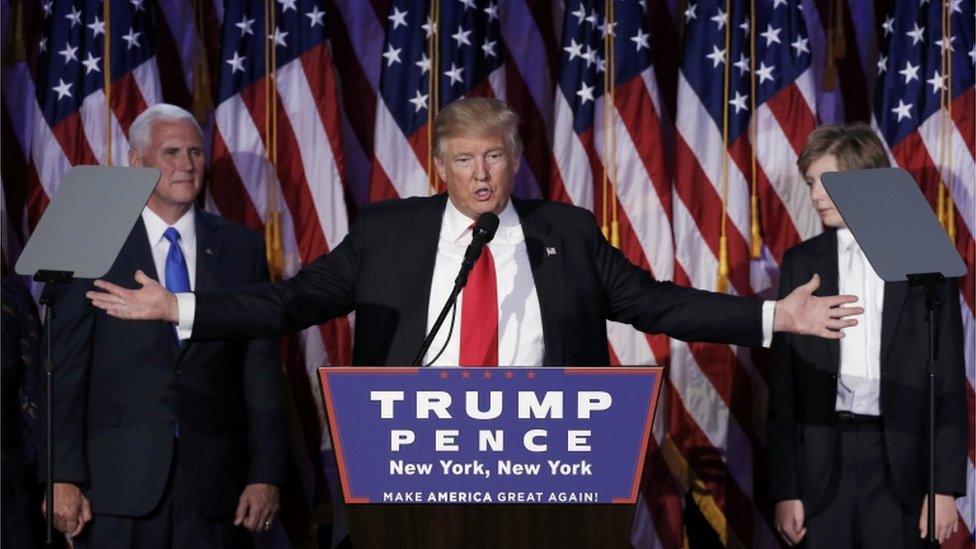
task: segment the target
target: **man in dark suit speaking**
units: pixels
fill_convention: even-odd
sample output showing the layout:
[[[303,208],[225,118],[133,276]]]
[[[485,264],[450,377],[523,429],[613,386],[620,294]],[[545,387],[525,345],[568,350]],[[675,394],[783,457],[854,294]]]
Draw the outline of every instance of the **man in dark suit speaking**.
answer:
[[[447,186],[447,195],[382,202],[363,209],[342,244],[310,264],[288,281],[229,292],[172,293],[143,274],[137,274],[138,290],[105,281],[95,283],[103,290],[87,293],[93,304],[120,318],[168,320],[193,341],[285,334],[356,310],[355,365],[411,364],[450,291],[464,252],[472,238],[472,225],[483,213],[494,212],[501,220],[496,234],[475,265],[458,303],[459,335],[445,341],[451,331],[445,327],[423,361],[437,365],[601,365],[609,362],[605,320],[628,323],[645,332],[661,332],[678,338],[756,346],[769,343],[775,329],[839,339],[841,329],[857,322],[847,316],[861,313],[859,308],[842,306],[857,299],[851,296],[813,297],[817,277],[777,303],[706,292],[656,281],[606,242],[590,212],[570,205],[511,197],[521,146],[517,131],[517,116],[499,100],[478,98],[456,101],[438,114],[433,144],[437,173]]]
[[[61,292],[54,333],[55,367],[53,387],[55,522],[58,529],[74,537],[75,547],[239,547],[249,535],[238,524],[252,531],[268,530],[278,510],[278,485],[283,484],[287,453],[283,407],[283,383],[276,339],[180,342],[171,324],[160,322],[123,322],[90,306],[84,295],[91,287],[91,280],[76,280]],[[261,238],[247,229],[196,209],[193,204],[202,186],[204,167],[202,133],[190,113],[171,105],[155,105],[144,112],[131,124],[129,164],[159,168],[160,180],[105,280],[128,284],[136,271],[148,274],[176,292],[247,286],[269,280]]]

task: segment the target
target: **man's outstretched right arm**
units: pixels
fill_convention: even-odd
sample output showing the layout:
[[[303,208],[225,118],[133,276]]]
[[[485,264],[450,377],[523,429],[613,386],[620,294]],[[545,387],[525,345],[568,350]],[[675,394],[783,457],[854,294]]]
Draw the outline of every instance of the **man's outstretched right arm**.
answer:
[[[137,288],[129,289],[101,280],[94,283],[101,291],[93,290],[86,294],[93,305],[118,318],[137,320],[161,320],[177,323],[183,338],[190,336],[197,340],[216,339],[269,337],[297,331],[349,313],[353,310],[363,237],[362,225],[357,221],[349,234],[334,250],[302,268],[294,277],[282,282],[257,285],[244,288],[175,295],[141,272],[136,273]]]

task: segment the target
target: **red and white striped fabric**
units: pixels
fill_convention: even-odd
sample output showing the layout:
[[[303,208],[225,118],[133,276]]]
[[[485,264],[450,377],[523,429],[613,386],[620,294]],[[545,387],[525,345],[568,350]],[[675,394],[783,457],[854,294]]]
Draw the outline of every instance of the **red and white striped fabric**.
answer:
[[[326,30],[325,13],[317,3],[312,0],[274,4],[271,11],[262,3],[228,2],[222,13],[222,38],[213,127],[212,174],[207,203],[225,216],[265,233],[272,272],[286,278],[295,274],[301,266],[328,252],[348,233],[348,216],[343,186],[342,137],[335,75]],[[312,508],[325,500],[331,450],[318,389],[316,367],[351,363],[351,326],[349,318],[339,318],[284,339],[283,346],[286,372],[298,412],[302,442],[295,445],[306,503]]]
[[[111,3],[111,19],[106,23],[103,2],[75,2],[62,0],[4,6],[5,14],[11,14],[13,34],[24,41],[14,45],[21,58],[4,68],[4,81],[18,84],[4,86],[4,135],[21,148],[16,156],[6,155],[24,176],[23,184],[13,189],[11,207],[6,209],[15,238],[7,239],[9,257],[13,257],[39,219],[65,172],[72,166],[82,164],[104,164],[125,165],[128,146],[125,135],[134,118],[149,105],[166,102],[188,105],[194,86],[194,62],[199,44],[195,13],[184,2],[165,10],[159,4],[141,1]],[[110,35],[111,84],[106,105],[104,38]],[[177,74],[178,78],[162,79],[160,73]]]
[[[23,67],[31,76],[21,73],[26,92],[21,98],[29,114],[27,133],[27,218],[28,230],[35,225],[66,171],[74,165],[109,163],[124,165],[128,149],[125,134],[132,121],[146,106],[163,100],[156,58],[157,48],[156,28],[151,15],[142,3],[127,4],[114,9],[110,24],[105,24],[102,4],[80,5],[63,1],[45,3],[32,13],[38,32],[25,47],[27,62]],[[104,39],[110,36],[111,62],[111,84],[107,97],[104,87]],[[113,145],[108,159],[108,140]]]
[[[666,135],[671,128],[662,104],[652,63],[649,27],[643,6],[637,3],[616,3],[609,14],[603,1],[571,1],[566,4],[563,20],[559,70],[554,102],[553,167],[549,197],[593,210],[611,243],[620,248],[631,261],[651,271],[657,279],[672,279],[674,249],[670,230],[671,194]],[[634,545],[680,544],[681,517],[670,476],[658,452],[665,430],[664,414],[658,414],[646,469],[648,477],[644,493],[660,498],[651,505],[666,505],[633,531]],[[614,364],[666,364],[669,358],[668,337],[643,334],[624,324],[607,321],[607,330]],[[609,32],[615,37],[613,50],[608,52],[605,44]],[[605,104],[612,91],[613,105]],[[641,514],[650,509],[641,505]]]
[[[808,132],[815,126],[815,100],[805,26],[798,2],[777,1],[775,7],[756,10],[754,22],[749,2],[699,1],[686,7],[682,62],[677,92],[674,227],[677,282],[705,289],[722,289],[734,294],[768,296],[775,293],[777,266],[787,248],[819,232],[820,224],[794,163]],[[767,501],[762,493],[763,431],[767,390],[765,353],[727,346],[673,342],[669,385],[668,430],[688,470],[677,474],[702,482],[708,493],[695,497],[699,508],[726,545],[777,546]],[[761,238],[760,258],[752,259],[749,246],[755,237]],[[758,198],[758,228],[752,223],[751,198]],[[722,255],[727,254],[727,276],[719,275]],[[727,245],[722,251],[723,222]]]

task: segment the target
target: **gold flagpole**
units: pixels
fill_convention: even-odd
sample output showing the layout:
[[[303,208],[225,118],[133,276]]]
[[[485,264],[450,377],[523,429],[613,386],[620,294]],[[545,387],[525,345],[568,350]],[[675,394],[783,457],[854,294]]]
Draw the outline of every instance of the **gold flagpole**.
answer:
[[[615,37],[613,33],[613,25],[615,21],[615,5],[614,0],[607,0],[608,8],[605,15],[606,35],[606,49],[605,53],[606,59],[605,73],[608,77],[609,85],[609,94],[605,96],[605,104],[609,105],[608,136],[609,142],[607,158],[608,166],[610,171],[609,175],[611,204],[612,208],[611,213],[610,241],[612,246],[620,248],[620,241],[618,215],[619,201],[616,189],[617,173],[616,169],[615,112]]]
[[[103,90],[105,98],[105,121],[104,125],[106,161],[107,166],[113,166],[112,131],[111,84],[111,41],[110,0],[103,0],[103,18],[104,22],[103,45]]]
[[[945,82],[940,91],[940,115],[941,121],[940,130],[940,178],[937,199],[937,211],[939,220],[945,229],[950,240],[954,243],[956,235],[955,220],[955,208],[951,193],[950,185],[952,180],[952,114],[951,41],[951,6],[948,0],[942,0],[942,45],[940,50],[942,74]]]
[[[750,217],[751,257],[755,259],[761,258],[762,242],[759,208],[756,142],[757,138],[756,130],[757,122],[757,87],[755,67],[756,55],[756,0],[750,0],[749,38],[750,42],[750,93],[751,105],[749,129],[750,137],[751,175]]]
[[[427,42],[430,63],[430,67],[428,80],[429,84],[427,126],[427,142],[428,146],[427,165],[429,184],[429,193],[436,195],[439,191],[439,179],[435,169],[433,158],[433,140],[434,122],[439,106],[439,49],[437,44],[439,20],[439,5],[438,0],[431,0],[429,9],[430,15],[430,32]]]
[[[601,193],[601,230],[605,238],[615,247],[619,247],[619,232],[616,221],[615,166],[614,120],[613,111],[614,107],[613,50],[613,41],[610,27],[613,17],[613,0],[605,0],[604,9],[605,23],[607,31],[604,37],[605,68],[603,82],[604,87],[603,100],[604,158],[604,166],[601,174],[602,178]]]
[[[725,62],[723,80],[723,146],[721,168],[722,206],[720,230],[719,251],[719,262],[717,274],[717,283],[716,290],[723,293],[728,291],[729,265],[728,257],[727,220],[728,186],[729,169],[728,164],[729,101],[730,71],[731,30],[732,23],[731,2],[726,0],[725,49]]]
[[[270,166],[270,174],[266,183],[265,233],[266,255],[271,280],[281,280],[284,268],[284,253],[280,227],[280,195],[277,183],[277,137],[276,133],[277,113],[276,88],[276,34],[274,0],[265,0],[265,27],[264,31],[265,55],[265,147]]]

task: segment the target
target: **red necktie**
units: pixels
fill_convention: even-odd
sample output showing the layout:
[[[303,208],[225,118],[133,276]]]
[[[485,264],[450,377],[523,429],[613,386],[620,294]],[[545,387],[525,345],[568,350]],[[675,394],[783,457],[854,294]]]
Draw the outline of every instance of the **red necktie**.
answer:
[[[498,314],[496,280],[494,263],[489,247],[485,246],[481,255],[470,273],[468,282],[462,292],[462,313],[460,335],[460,349],[459,366],[498,366]]]

